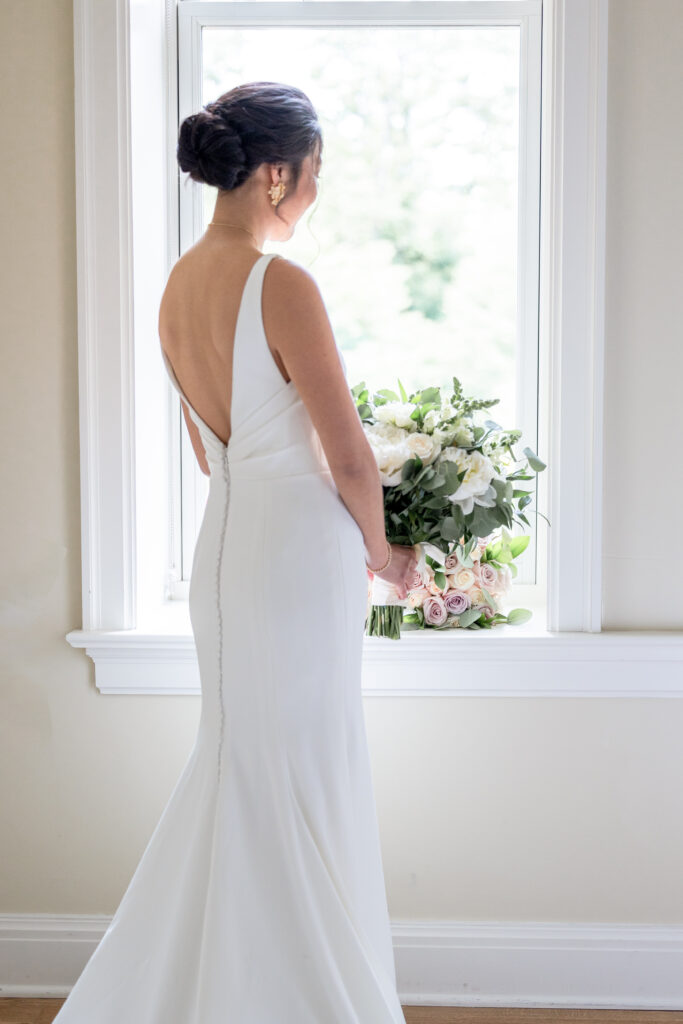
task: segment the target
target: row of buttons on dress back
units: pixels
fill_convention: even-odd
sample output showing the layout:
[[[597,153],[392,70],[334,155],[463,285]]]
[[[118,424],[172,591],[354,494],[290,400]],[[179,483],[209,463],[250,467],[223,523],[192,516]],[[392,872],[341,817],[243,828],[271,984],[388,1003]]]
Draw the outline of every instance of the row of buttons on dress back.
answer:
[[[222,763],[222,754],[225,718],[223,687],[223,623],[221,603],[221,573],[230,500],[230,480],[227,448],[223,448],[222,453],[222,476],[226,486],[226,490],[224,498],[224,507],[219,540],[219,555],[217,560],[216,579],[216,603],[218,622],[218,695],[220,716],[219,725],[218,756],[218,781],[220,782]]]

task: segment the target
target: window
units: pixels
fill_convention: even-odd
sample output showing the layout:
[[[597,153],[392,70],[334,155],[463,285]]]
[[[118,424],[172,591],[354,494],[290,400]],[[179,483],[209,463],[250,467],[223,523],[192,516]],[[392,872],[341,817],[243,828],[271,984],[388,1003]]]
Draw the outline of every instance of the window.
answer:
[[[439,376],[461,360],[466,391],[501,396],[500,421],[517,424],[548,458],[548,492],[536,500],[553,525],[529,560],[525,587],[539,592],[549,617],[487,635],[435,634],[366,642],[364,689],[371,693],[469,693],[463,644],[475,640],[478,679],[487,660],[506,663],[505,678],[484,693],[563,693],[561,663],[587,659],[586,647],[600,637],[602,321],[607,3],[573,5],[563,0],[246,0],[136,0],[130,5],[74,0],[83,566],[83,624],[67,636],[94,658],[99,689],[119,693],[197,693],[198,678],[186,601],[168,586],[171,552],[190,552],[203,495],[188,476],[180,450],[179,406],[161,366],[157,328],[158,304],[171,264],[203,227],[214,205],[209,189],[180,187],[175,148],[179,120],[242,77],[295,77],[312,96],[338,159],[326,161],[320,207],[288,252],[315,270],[351,374],[387,380],[387,345],[399,344],[411,387],[411,332],[417,324],[429,341],[430,375]],[[390,185],[376,191],[373,217],[342,224],[346,188],[352,210],[368,210],[372,202],[363,175],[371,131],[385,120],[390,141],[381,150]],[[347,267],[352,243],[363,266],[371,259],[394,290],[377,315],[353,286],[355,275],[339,278],[335,261]],[[310,57],[296,67],[257,65],[259,46],[286,31],[293,44],[282,51],[291,56],[308,40]],[[466,359],[472,337],[499,348],[490,364],[502,377],[489,383],[476,379],[482,363]],[[604,657],[624,658],[622,647],[601,645],[595,673],[584,673],[587,692],[605,692]],[[438,137],[439,112],[446,119],[457,104],[458,166],[451,139]],[[350,64],[364,75],[370,100],[360,110]],[[480,276],[495,272],[495,299],[485,305]],[[499,216],[484,238],[475,231],[495,201]],[[398,88],[397,53],[410,70],[413,89]],[[456,657],[461,672],[432,672],[423,683],[415,665],[451,668]],[[419,69],[443,82],[432,104]],[[445,232],[433,213],[444,204],[457,229]],[[485,69],[494,65],[501,80],[493,90]],[[469,89],[460,70],[470,59]],[[446,338],[456,354],[439,355]],[[556,670],[535,672],[550,659]],[[545,550],[551,571],[543,577]],[[174,568],[182,585],[182,560]]]
[[[280,1],[279,5],[181,2],[178,7],[179,120],[242,81],[269,79],[297,83],[310,96],[322,122],[325,157],[319,199],[286,245],[268,247],[310,266],[321,287],[353,384],[366,380],[372,388],[397,387],[397,375],[409,392],[435,383],[447,388],[455,374],[468,394],[501,399],[490,415],[503,426],[523,429],[519,452],[526,444],[538,451],[538,300],[540,169],[541,1],[477,6],[479,13],[442,0],[436,26],[432,4],[414,3],[408,15],[391,3],[357,5]],[[187,595],[194,545],[208,490],[184,429],[179,429],[180,401],[175,402],[172,461],[180,488],[174,505],[172,538],[170,595]],[[213,213],[217,191],[180,176],[180,252],[194,243]],[[532,515],[531,544],[517,563],[516,602],[544,610],[544,566],[537,570],[537,533]]]

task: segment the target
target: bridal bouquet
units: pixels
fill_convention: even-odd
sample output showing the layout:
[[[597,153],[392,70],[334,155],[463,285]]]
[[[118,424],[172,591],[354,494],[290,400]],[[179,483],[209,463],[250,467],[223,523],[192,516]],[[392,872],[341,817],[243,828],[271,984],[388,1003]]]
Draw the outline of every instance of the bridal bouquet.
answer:
[[[518,608],[504,614],[499,607],[500,600],[509,594],[517,568],[512,562],[528,547],[529,535],[513,536],[508,532],[514,521],[530,526],[524,511],[532,499],[529,491],[517,486],[546,467],[530,448],[523,448],[525,459],[517,459],[511,447],[522,436],[519,430],[504,430],[494,420],[476,423],[476,414],[500,401],[464,398],[459,380],[454,376],[452,394],[443,399],[439,387],[429,387],[408,396],[399,380],[400,395],[385,388],[370,396],[364,381],[351,389],[369,442],[374,452],[383,486],[386,535],[391,543],[414,546],[418,563],[405,600],[399,599],[394,587],[370,573],[366,634],[400,639],[400,628],[490,628],[501,621],[517,625],[530,619],[530,611]]]

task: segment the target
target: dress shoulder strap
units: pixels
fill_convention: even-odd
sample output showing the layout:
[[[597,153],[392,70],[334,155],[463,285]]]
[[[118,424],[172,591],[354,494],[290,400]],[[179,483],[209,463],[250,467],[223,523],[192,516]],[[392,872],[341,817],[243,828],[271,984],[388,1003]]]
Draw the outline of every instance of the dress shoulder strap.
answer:
[[[271,260],[278,257],[278,253],[265,253],[255,262],[246,283],[237,321],[233,353],[231,420],[233,429],[280,390],[288,386],[275,361],[268,345],[263,321],[262,298],[265,272]]]

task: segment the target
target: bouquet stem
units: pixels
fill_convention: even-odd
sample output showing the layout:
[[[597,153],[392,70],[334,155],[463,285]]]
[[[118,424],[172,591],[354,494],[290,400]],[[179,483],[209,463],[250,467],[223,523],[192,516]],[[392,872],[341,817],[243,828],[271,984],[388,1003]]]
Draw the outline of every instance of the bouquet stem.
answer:
[[[370,605],[366,621],[365,635],[383,637],[396,640],[400,639],[400,629],[403,618],[403,605],[391,604],[393,605]]]

